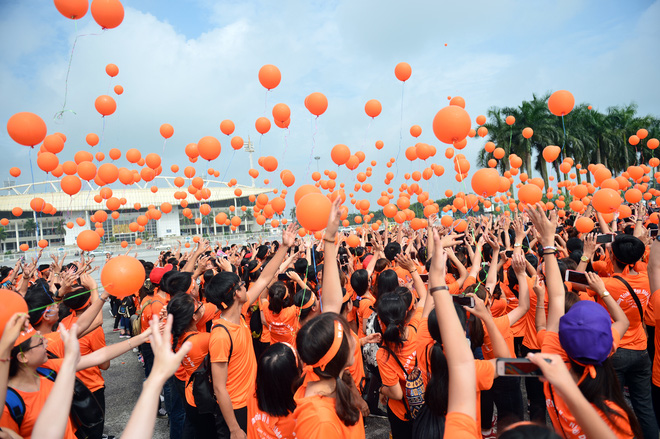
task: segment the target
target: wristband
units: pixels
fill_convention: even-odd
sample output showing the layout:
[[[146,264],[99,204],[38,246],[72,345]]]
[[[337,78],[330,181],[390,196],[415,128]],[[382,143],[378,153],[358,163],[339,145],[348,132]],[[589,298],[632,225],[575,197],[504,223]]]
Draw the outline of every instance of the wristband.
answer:
[[[551,251],[545,252],[542,253],[542,256],[551,255],[553,256],[556,255],[556,249],[555,251]]]
[[[555,250],[556,252],[556,247],[554,246],[545,246],[544,245],[543,250]]]
[[[444,290],[445,290],[449,291],[449,287],[445,285],[446,286],[440,286],[434,287],[430,289],[430,293],[432,294],[437,291]]]
[[[0,358],[0,362],[8,362],[12,359],[10,358]]]
[[[332,240],[325,238],[323,238],[324,241],[330,243],[335,244],[335,240],[333,238]]]
[[[514,247],[522,247],[522,243],[514,243]]]

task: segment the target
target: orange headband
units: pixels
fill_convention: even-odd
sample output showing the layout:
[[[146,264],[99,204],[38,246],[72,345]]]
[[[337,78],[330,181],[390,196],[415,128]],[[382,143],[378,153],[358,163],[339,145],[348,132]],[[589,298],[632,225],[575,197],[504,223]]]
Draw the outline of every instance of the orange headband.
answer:
[[[314,295],[310,290],[309,300],[308,298],[307,302],[301,307],[301,310],[306,309],[311,307],[315,304]]]
[[[578,386],[583,382],[587,375],[588,374],[590,375],[592,379],[595,379],[597,375],[597,372],[594,365],[588,364],[583,364],[573,359],[573,361],[579,365],[584,367],[585,369],[582,375],[578,381],[577,384]]]
[[[349,301],[351,297],[350,292],[347,290],[342,299],[342,303],[345,303]]]
[[[333,341],[331,346],[324,356],[312,366],[314,368],[319,367],[323,372],[329,362],[334,358],[338,351],[340,347],[343,340],[343,333],[344,333],[342,324],[339,321],[335,320],[334,325],[334,336]]]
[[[260,268],[261,268],[261,263],[258,263],[256,267],[249,272],[251,274],[255,272]]]

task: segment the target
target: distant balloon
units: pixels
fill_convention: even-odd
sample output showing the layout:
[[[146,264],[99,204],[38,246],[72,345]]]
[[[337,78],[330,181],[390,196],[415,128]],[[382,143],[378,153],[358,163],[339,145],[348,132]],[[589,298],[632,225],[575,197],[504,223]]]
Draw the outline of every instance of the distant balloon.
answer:
[[[281,80],[281,72],[277,67],[273,65],[268,64],[261,67],[259,71],[258,76],[260,82],[262,86],[269,90],[276,88],[279,84]]]
[[[410,77],[412,72],[411,66],[407,63],[405,62],[401,62],[396,65],[395,70],[395,74],[396,78],[403,82],[407,81]]]

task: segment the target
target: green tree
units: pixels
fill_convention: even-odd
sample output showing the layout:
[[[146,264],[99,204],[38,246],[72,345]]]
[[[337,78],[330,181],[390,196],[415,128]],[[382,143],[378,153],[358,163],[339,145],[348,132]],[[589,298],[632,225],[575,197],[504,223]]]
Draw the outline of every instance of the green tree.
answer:
[[[31,218],[27,220],[26,221],[23,225],[24,230],[29,234],[31,234],[37,229],[37,225],[35,221]]]

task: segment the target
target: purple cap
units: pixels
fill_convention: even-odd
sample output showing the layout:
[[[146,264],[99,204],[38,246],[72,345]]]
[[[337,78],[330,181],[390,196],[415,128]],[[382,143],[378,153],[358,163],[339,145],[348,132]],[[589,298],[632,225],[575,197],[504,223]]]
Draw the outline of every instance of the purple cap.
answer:
[[[570,309],[565,315],[560,318],[558,335],[562,347],[570,358],[584,365],[590,365],[602,364],[610,355],[613,343],[613,337],[611,327],[611,318],[607,310],[597,303],[589,301],[580,301],[574,305]]]

